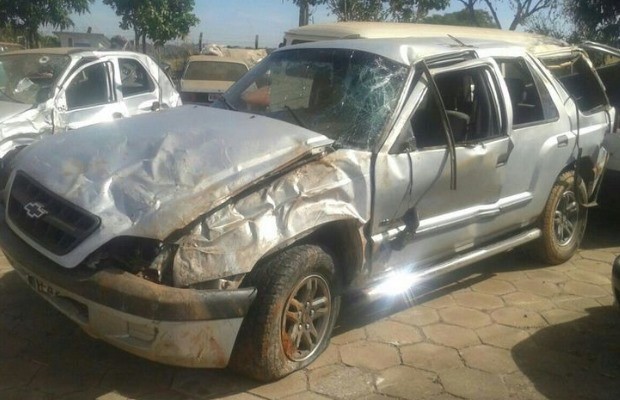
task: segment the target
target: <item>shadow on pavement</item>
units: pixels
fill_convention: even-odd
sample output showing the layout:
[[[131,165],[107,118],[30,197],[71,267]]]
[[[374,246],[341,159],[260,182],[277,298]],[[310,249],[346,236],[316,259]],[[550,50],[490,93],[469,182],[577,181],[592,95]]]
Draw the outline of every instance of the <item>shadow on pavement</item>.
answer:
[[[581,248],[590,250],[607,248],[620,246],[620,202],[613,207],[610,206],[593,208],[589,211],[587,228]]]
[[[512,356],[522,373],[526,375],[540,393],[550,400],[588,399],[609,400],[620,398],[620,310],[611,306],[586,309],[588,316],[543,328],[512,348]]]

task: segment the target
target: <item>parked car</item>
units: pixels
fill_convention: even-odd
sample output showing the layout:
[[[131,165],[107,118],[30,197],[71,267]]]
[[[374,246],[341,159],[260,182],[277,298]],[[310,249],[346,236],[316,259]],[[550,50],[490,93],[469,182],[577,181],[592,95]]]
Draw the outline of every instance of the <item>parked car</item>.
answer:
[[[0,54],[0,157],[5,156],[9,151],[29,144],[45,135],[53,134],[97,123],[119,119],[164,108],[175,107],[181,104],[180,98],[169,79],[151,58],[142,54],[123,51],[98,51],[73,48],[51,48],[16,51]]]
[[[227,57],[223,57],[212,55],[197,55],[189,57],[180,82],[180,87],[181,97],[184,103],[192,103],[211,104],[221,96],[229,87],[246,73],[249,69],[244,61]]]
[[[260,380],[273,380],[311,364],[327,346],[345,292],[353,291],[376,296],[417,290],[425,281],[528,242],[541,259],[553,265],[567,261],[579,246],[608,155],[602,145],[616,115],[592,69],[574,69],[574,83],[589,87],[576,102],[542,64],[523,49],[500,42],[471,40],[466,47],[450,37],[319,42],[284,47],[274,52],[231,87],[212,107],[183,107],[82,129],[71,135],[55,135],[26,148],[15,157],[0,213],[0,246],[15,269],[39,294],[92,335],[137,355],[160,362],[191,367],[229,367]]]

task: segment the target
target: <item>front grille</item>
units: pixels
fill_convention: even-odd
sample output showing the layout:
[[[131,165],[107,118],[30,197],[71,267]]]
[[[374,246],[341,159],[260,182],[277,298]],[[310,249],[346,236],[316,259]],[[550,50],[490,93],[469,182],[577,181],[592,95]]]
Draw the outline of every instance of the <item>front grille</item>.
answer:
[[[43,247],[55,254],[60,255],[67,254],[93,232],[100,224],[99,218],[61,198],[43,187],[25,174],[18,172],[16,175],[10,190],[7,214],[9,220],[23,233]]]

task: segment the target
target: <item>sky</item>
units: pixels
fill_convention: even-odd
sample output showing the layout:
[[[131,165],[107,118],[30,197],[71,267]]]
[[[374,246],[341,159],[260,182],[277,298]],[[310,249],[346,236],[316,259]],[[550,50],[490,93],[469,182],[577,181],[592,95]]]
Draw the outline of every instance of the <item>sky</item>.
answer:
[[[197,43],[200,33],[203,32],[203,43],[212,43],[237,46],[254,46],[255,35],[259,35],[259,46],[264,47],[276,47],[282,40],[284,32],[289,29],[296,27],[298,23],[298,8],[289,0],[195,0],[195,7],[194,12],[200,20],[199,24],[191,30],[186,40]],[[122,31],[118,26],[120,19],[109,6],[104,5],[101,0],[95,0],[95,4],[91,5],[89,14],[71,16],[76,26],[68,31],[84,32],[91,26],[93,33],[102,33],[109,37],[119,34],[129,39],[133,38],[133,31]],[[336,22],[335,16],[330,15],[326,7],[322,6],[313,8],[311,23]],[[500,19],[505,27],[510,16],[510,10],[504,7],[499,10]],[[455,11],[461,8],[454,4],[448,11]],[[54,29],[49,28],[43,30],[49,33]]]

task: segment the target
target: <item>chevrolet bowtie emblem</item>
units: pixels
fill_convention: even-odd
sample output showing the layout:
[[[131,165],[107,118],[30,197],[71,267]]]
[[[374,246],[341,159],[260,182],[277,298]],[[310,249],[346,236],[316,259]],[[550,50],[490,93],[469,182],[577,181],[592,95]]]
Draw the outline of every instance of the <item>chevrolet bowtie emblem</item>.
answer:
[[[45,207],[45,205],[39,202],[29,202],[22,208],[25,210],[28,217],[34,219],[38,219],[42,217],[47,214],[48,214],[48,210]]]

